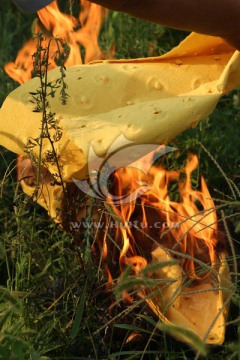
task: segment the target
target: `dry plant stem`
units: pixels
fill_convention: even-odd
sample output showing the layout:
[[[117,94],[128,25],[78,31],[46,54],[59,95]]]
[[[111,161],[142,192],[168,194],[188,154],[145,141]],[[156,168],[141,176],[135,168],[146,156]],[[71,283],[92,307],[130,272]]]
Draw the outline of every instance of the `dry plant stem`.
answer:
[[[210,158],[213,162],[214,164],[220,172],[226,181],[232,193],[232,195],[235,201],[237,198],[238,195],[239,197],[239,190],[236,185],[236,184],[231,181],[227,176],[221,167],[217,162],[214,157],[201,142],[198,142],[198,143],[202,148],[204,151]]]
[[[147,308],[147,304],[145,303],[145,299],[141,298],[135,302],[122,311],[118,313],[117,314],[116,316],[111,319],[105,324],[96,330],[93,334],[93,336],[95,336],[97,335],[107,327],[113,323],[116,319],[124,317],[126,315],[135,309],[141,304],[145,304],[145,305]],[[122,300],[118,300],[120,301],[117,301],[112,305],[116,306],[120,303],[121,303]],[[134,292],[130,295],[137,294],[138,290],[137,290]],[[152,296],[150,293],[146,298],[148,298]],[[139,316],[141,316],[140,314]]]
[[[202,267],[210,271],[216,276],[217,276],[223,280],[228,284],[228,287],[232,289],[232,293],[234,293],[235,289],[233,289],[232,282],[233,281],[228,280],[224,277],[211,265],[209,265],[195,258],[194,258],[188,254],[182,253],[178,251],[176,251],[172,249],[168,249],[169,252],[171,256],[174,256],[181,257],[185,259],[189,259],[193,261],[201,267]],[[149,235],[146,233],[143,234],[149,239],[158,247],[160,246],[161,247],[158,242]],[[143,233],[143,230],[139,228],[139,231]]]
[[[147,341],[141,356],[140,360],[144,360],[145,353],[147,350],[153,338],[156,333],[156,332],[158,329],[157,325],[161,323],[161,320],[159,320],[156,324],[156,325],[153,330],[148,339],[148,341]]]
[[[67,205],[67,210],[70,206],[66,192],[65,186],[62,178],[61,169],[58,160],[56,151],[54,146],[54,142],[51,137],[49,130],[47,119],[47,99],[48,69],[48,65],[51,42],[54,40],[57,46],[58,52],[60,55],[59,39],[52,38],[48,43],[45,55],[42,58],[42,50],[39,51],[39,75],[41,92],[42,112],[42,124],[40,138],[39,151],[37,173],[37,181],[36,188],[38,192],[40,185],[41,172],[42,158],[42,154],[43,138],[47,137],[50,143],[53,155],[54,160],[56,164],[60,181],[63,191],[64,200]],[[41,35],[40,33],[39,38],[38,48],[42,49],[41,48]],[[69,215],[68,210],[67,211],[67,218]]]
[[[3,192],[4,184],[6,180],[11,174],[11,173],[15,171],[17,166],[16,165],[16,161],[15,159],[13,160],[8,164],[6,162],[7,167],[5,173],[4,172],[2,180],[0,180],[0,198],[4,197],[3,196]],[[12,167],[12,166],[14,163],[15,165]],[[4,161],[4,158],[3,159]],[[14,175],[15,177],[15,174]]]
[[[233,242],[230,234],[229,231],[227,224],[225,215],[223,210],[221,210],[221,213],[225,231],[228,239],[232,254],[233,260],[234,271],[235,273],[234,283],[237,289],[238,279],[238,267],[236,254]]]
[[[46,61],[48,62],[48,57],[51,41],[51,39],[48,44],[47,53],[46,59],[42,59],[41,56],[41,51],[40,54],[40,62],[39,60],[40,66],[40,77],[39,75],[41,91],[42,111],[42,125],[40,137],[40,145],[38,161],[37,182],[37,188],[39,188],[40,184],[41,169],[42,161],[42,154],[43,138],[45,137],[44,130],[46,131],[48,139],[51,145],[55,160],[58,167],[57,157],[54,146],[52,139],[51,141],[51,136],[49,132],[47,121],[47,112],[46,114],[47,103],[46,99],[47,93],[47,87],[48,65]],[[44,68],[42,70],[42,64],[44,64]],[[61,173],[59,170],[59,175],[61,178]],[[41,38],[39,41],[41,47]],[[44,82],[43,79],[42,74],[44,74]],[[63,186],[63,181],[62,184]]]
[[[162,25],[181,30],[192,31],[209,35],[218,36],[223,38],[233,46],[240,49],[239,23],[240,13],[240,2],[237,0],[182,0],[93,0],[93,2],[113,10],[125,12],[133,16]]]
[[[42,114],[41,128],[41,132],[37,142],[39,146],[39,150],[37,164],[37,172],[36,187],[33,196],[37,198],[40,187],[42,173],[41,172],[41,168],[43,160],[43,139],[47,138],[50,143],[52,156],[52,161],[56,164],[57,170],[57,175],[59,179],[59,182],[63,190],[63,199],[66,205],[66,217],[65,221],[70,223],[70,205],[65,184],[62,177],[61,168],[58,160],[58,156],[55,149],[54,144],[55,140],[52,137],[49,130],[48,117],[48,103],[47,96],[51,96],[47,92],[49,87],[48,80],[48,72],[50,48],[52,41],[54,41],[57,47],[57,51],[56,54],[61,55],[59,44],[60,39],[54,38],[49,41],[46,49],[42,49],[42,42],[43,38],[41,33],[37,36],[39,37],[38,42],[37,51],[35,55],[36,59],[34,64],[40,81],[40,86],[39,99],[34,98],[38,106],[41,110]],[[67,95],[65,91],[66,90],[66,86],[63,80],[62,66],[60,70],[61,71],[63,87],[61,91],[61,100],[63,104],[66,104]],[[30,282],[32,255],[30,251],[28,274],[28,284]],[[78,256],[83,271],[86,272],[83,260],[80,252],[77,247]],[[33,243],[34,233],[34,229],[32,226],[31,239],[31,244]],[[34,208],[33,220],[36,216],[36,209]],[[72,237],[74,238],[74,234],[72,233]]]
[[[31,273],[32,259],[32,245],[34,242],[34,236],[35,232],[34,225],[36,218],[36,209],[34,206],[33,217],[33,221],[31,227],[30,247],[28,263],[28,267],[27,278],[28,289],[30,290]],[[26,299],[26,302],[28,302],[28,299]]]
[[[178,223],[181,225],[190,220],[194,223],[193,224],[188,230],[188,231],[183,234],[178,240],[174,246],[173,249],[181,242],[186,234],[193,229],[197,224],[204,225],[202,228],[196,232],[196,234],[207,228],[208,228],[212,229],[212,225],[214,225],[214,223],[211,223],[205,226],[201,221],[205,218],[210,214],[225,207],[229,207],[229,202],[213,207],[215,208],[211,208],[200,211],[197,213],[193,215],[188,217],[183,217],[182,215],[178,215],[184,219]],[[160,236],[160,238],[163,238],[167,233],[171,231],[171,229],[166,229]],[[200,220],[195,220],[194,218],[198,215],[206,213]],[[239,206],[239,204],[238,202],[234,202],[230,204],[233,205]],[[234,215],[235,214],[231,215],[228,217],[234,216]],[[170,213],[171,215],[171,212],[167,212]],[[218,222],[220,221],[219,219]]]

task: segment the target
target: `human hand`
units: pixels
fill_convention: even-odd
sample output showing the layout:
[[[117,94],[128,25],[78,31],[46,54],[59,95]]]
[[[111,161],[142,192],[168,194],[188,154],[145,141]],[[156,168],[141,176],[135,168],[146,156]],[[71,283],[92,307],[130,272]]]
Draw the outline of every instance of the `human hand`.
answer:
[[[239,23],[240,15],[240,1],[232,0],[146,0],[89,0],[110,9],[117,11],[125,12],[133,16],[149,21],[180,30],[192,31],[209,35],[218,36],[223,38],[231,45],[240,50],[240,27]]]

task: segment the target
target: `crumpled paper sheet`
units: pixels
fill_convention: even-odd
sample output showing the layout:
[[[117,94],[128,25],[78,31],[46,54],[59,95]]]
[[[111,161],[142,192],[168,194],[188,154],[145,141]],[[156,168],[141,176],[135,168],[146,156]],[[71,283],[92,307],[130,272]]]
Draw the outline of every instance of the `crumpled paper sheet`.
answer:
[[[82,179],[88,176],[88,162],[95,161],[94,157],[104,157],[111,145],[119,138],[141,144],[153,143],[158,144],[164,143],[190,127],[195,125],[210,114],[223,94],[236,87],[240,84],[240,59],[239,52],[226,43],[220,38],[192,33],[178,46],[163,56],[143,59],[125,60],[98,61],[85,65],[78,65],[67,68],[65,81],[69,84],[67,91],[69,96],[67,105],[62,105],[59,100],[60,88],[56,93],[54,98],[48,97],[51,108],[62,129],[62,138],[54,146],[59,157],[58,161],[62,169],[62,180],[68,182],[73,178]],[[34,105],[30,93],[40,88],[40,83],[37,77],[20,86],[8,95],[0,111],[0,144],[17,154],[24,155],[24,149],[29,138],[37,138],[40,134],[42,113],[33,112]],[[54,210],[51,204],[55,199],[52,193],[56,187],[46,190],[47,199],[43,207],[49,208],[50,214],[54,217]],[[48,80],[53,82],[60,78],[59,68],[48,72]],[[44,160],[47,151],[51,151],[51,146],[48,139],[43,139],[42,155]],[[52,162],[45,163],[51,173],[57,173],[56,165]],[[36,160],[39,156],[39,147],[35,146],[32,150]],[[90,146],[94,150],[89,158]]]
[[[166,325],[166,330],[177,339],[187,343],[196,349],[196,338],[208,344],[220,345],[224,342],[225,332],[229,303],[234,291],[234,288],[230,278],[229,268],[224,254],[221,254],[219,262],[219,271],[213,270],[212,274],[200,283],[196,284],[190,282],[184,276],[180,266],[177,264],[160,267],[150,276],[158,280],[155,287],[146,289],[144,292],[139,291],[139,296],[145,299],[148,305],[159,318],[162,323]],[[157,264],[172,262],[173,258],[163,248],[157,247],[152,253],[152,263]],[[163,324],[162,329],[165,329]]]

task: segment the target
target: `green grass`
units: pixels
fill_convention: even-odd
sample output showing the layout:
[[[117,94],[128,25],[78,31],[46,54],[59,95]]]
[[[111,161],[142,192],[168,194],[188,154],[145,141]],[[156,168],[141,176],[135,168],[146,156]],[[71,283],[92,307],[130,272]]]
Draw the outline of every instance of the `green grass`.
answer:
[[[123,304],[117,293],[105,291],[106,276],[89,250],[90,235],[85,234],[82,244],[75,244],[73,237],[60,229],[37,204],[23,194],[16,181],[14,155],[1,148],[0,175],[0,356],[2,360],[93,359],[147,359],[151,360],[164,359],[194,359],[195,353],[182,343],[177,341],[161,331],[158,321],[142,301],[137,300],[130,306]],[[204,174],[212,196],[216,201],[216,205],[224,204],[224,213],[219,211],[219,216],[225,219],[220,225],[229,233],[229,248],[234,247],[237,254],[239,250],[239,208],[239,183],[240,175],[239,160],[240,138],[240,95],[237,89],[222,99],[211,116],[194,128],[177,137],[171,144],[179,148],[177,156],[168,156],[163,164],[170,169],[181,167],[186,160],[187,152],[195,152],[199,155],[200,167],[193,178],[194,186],[198,188],[200,174]],[[116,58],[127,58],[142,57],[162,54],[178,43],[186,34],[143,22],[122,14],[111,13],[102,28],[99,42],[104,51],[108,51],[115,44]],[[6,62],[13,61],[19,48],[31,35],[31,27],[34,17],[21,15],[10,2],[6,2],[4,9],[0,8],[0,105],[4,101],[5,97],[18,85],[5,74],[3,67]],[[207,359],[240,359],[239,332],[239,284],[237,284],[237,291],[231,306],[225,344],[218,347],[208,347]],[[140,337],[136,342],[126,343],[125,340],[132,331],[140,333]],[[239,263],[239,256],[234,254],[228,257],[232,272],[236,272],[233,266]],[[116,294],[118,305],[108,310]]]

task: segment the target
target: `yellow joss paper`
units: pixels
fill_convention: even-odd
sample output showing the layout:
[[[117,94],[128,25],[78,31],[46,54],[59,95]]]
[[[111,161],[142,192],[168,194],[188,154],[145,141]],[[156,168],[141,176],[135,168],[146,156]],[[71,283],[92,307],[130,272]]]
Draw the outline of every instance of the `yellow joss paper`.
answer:
[[[170,334],[179,340],[185,342],[194,347],[196,346],[196,340],[198,339],[208,344],[212,344],[219,345],[223,343],[225,336],[225,326],[228,310],[230,300],[233,294],[233,286],[230,279],[229,269],[224,255],[222,254],[219,261],[219,267],[218,271],[212,269],[210,275],[196,285],[184,277],[181,267],[178,265],[165,265],[153,273],[152,277],[156,279],[156,284],[155,288],[148,288],[145,293],[140,292],[139,296],[144,298],[148,305],[160,319],[163,324],[161,327],[163,330],[165,325]],[[166,251],[159,247],[152,252],[152,259],[153,263],[158,264],[171,262],[173,259]]]
[[[195,125],[211,113],[220,97],[227,92],[240,84],[240,59],[239,52],[235,50],[220,38],[192,33],[178,46],[163,56],[144,59],[101,61],[97,61],[87,65],[78,65],[67,68],[65,80],[68,86],[67,92],[69,96],[67,105],[62,105],[60,101],[60,88],[56,90],[55,98],[48,97],[50,107],[62,130],[62,139],[54,144],[62,170],[63,181],[71,181],[72,178],[81,179],[87,176],[88,151],[91,145],[97,157],[104,156],[113,142],[121,135],[126,139],[137,144],[150,143],[162,144],[166,142],[188,128]],[[0,111],[0,144],[18,154],[24,155],[24,149],[29,139],[39,137],[41,127],[42,113],[34,112],[33,96],[29,93],[40,89],[39,78],[34,78],[16,89],[7,97]],[[49,70],[48,81],[54,84],[60,77],[59,69]],[[52,150],[48,139],[43,139],[42,158],[47,159],[47,152]],[[57,173],[54,163],[46,163],[50,172]],[[32,149],[34,157],[39,157],[39,147],[37,146]]]

